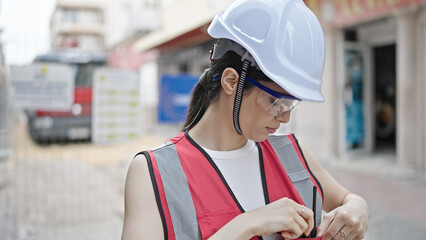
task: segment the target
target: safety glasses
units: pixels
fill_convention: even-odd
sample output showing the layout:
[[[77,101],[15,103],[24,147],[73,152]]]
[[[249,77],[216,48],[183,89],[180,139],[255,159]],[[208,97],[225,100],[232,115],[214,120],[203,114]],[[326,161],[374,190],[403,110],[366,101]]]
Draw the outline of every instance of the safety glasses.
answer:
[[[246,77],[246,80],[263,91],[258,96],[257,102],[264,110],[273,116],[276,117],[283,113],[293,110],[301,100],[293,96],[285,94],[279,93],[261,84],[255,80],[249,77]]]

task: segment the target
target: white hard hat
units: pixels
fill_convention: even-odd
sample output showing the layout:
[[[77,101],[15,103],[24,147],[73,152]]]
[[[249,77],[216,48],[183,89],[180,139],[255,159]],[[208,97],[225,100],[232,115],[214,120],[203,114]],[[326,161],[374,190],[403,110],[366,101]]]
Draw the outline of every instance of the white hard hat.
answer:
[[[222,14],[217,14],[208,29],[208,33],[214,38],[220,39],[225,38],[236,42],[248,50],[264,73],[266,75],[292,95],[302,100],[321,102],[325,100],[321,92],[321,80],[325,58],[325,47],[323,31],[317,18],[302,0],[237,0]]]

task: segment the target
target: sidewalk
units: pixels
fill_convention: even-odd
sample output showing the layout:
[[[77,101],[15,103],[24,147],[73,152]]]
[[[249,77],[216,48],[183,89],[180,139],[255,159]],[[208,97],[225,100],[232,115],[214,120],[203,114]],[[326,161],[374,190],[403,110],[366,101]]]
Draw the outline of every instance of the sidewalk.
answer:
[[[370,240],[382,240],[397,239],[412,240],[425,239],[426,233],[426,179],[422,176],[418,176],[414,171],[402,168],[395,164],[392,155],[380,154],[378,155],[362,156],[357,159],[353,155],[351,160],[328,161],[323,163],[326,168],[334,178],[351,191],[364,197],[369,204],[371,214],[369,228],[365,239]]]
[[[0,169],[7,171],[9,178],[5,185],[0,188],[0,240],[76,240],[113,240],[120,239],[121,235],[124,212],[124,186],[127,169],[133,157],[138,151],[153,148],[163,141],[155,136],[146,136],[137,141],[122,144],[98,145],[87,143],[65,144],[54,144],[46,146],[40,146],[31,141],[25,126],[18,124],[14,130],[14,144],[15,154],[9,159],[10,167]]]

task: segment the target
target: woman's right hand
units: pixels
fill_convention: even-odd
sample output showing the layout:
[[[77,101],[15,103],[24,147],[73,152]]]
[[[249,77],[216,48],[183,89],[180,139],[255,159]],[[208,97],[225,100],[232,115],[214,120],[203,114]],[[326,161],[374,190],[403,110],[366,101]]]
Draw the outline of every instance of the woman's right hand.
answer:
[[[255,236],[263,236],[278,233],[285,239],[294,239],[299,238],[302,234],[309,235],[314,226],[313,215],[313,211],[299,204],[292,200],[287,198],[283,198],[269,204],[239,215],[229,222],[213,235],[208,240],[225,239],[233,240],[236,239],[250,239]]]
[[[309,209],[288,198],[283,198],[264,206],[250,211],[243,214],[247,221],[251,222],[253,236],[262,236],[277,233],[277,232],[282,234],[280,235],[286,239],[295,239],[304,234],[308,236],[314,227],[313,212]]]

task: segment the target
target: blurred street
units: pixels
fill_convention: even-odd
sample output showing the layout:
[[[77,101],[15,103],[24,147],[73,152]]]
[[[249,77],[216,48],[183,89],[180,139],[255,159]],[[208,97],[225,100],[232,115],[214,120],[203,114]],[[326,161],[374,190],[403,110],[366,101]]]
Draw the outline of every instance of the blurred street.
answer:
[[[369,204],[371,215],[369,229],[365,239],[374,240],[404,239],[406,240],[425,239],[426,233],[426,206],[424,203],[426,199],[426,179],[419,177],[414,177],[410,172],[400,172],[396,167],[381,160],[390,160],[388,156],[380,156],[381,159],[365,159],[353,162],[333,163],[328,162],[324,164],[331,174],[342,184],[350,190],[366,198]]]
[[[34,143],[30,138],[24,123],[19,123],[14,130],[14,155],[8,160],[0,161],[0,212],[0,240],[33,239],[47,240],[54,239],[120,239],[122,227],[124,205],[123,200],[125,177],[129,163],[135,154],[141,150],[151,148],[159,144],[161,140],[153,136],[144,137],[139,141],[118,145],[95,145],[86,142],[41,146]]]
[[[6,176],[0,186],[0,240],[29,239],[39,240],[62,239],[112,239],[120,239],[123,219],[123,199],[125,176],[129,163],[136,152],[157,146],[179,129],[163,127],[158,130],[153,130],[139,141],[118,145],[95,145],[88,143],[83,143],[41,146],[35,144],[30,140],[24,124],[19,124],[14,132],[15,155],[7,162],[2,162],[1,175]],[[392,164],[392,155],[381,154],[358,159],[322,162],[335,178],[350,190],[365,197],[369,203],[371,212],[371,220],[366,240],[384,240],[395,239],[414,240],[423,239],[426,234],[426,180],[421,177],[416,177],[410,172],[403,172]]]

